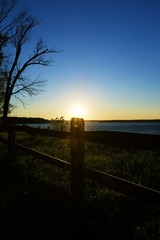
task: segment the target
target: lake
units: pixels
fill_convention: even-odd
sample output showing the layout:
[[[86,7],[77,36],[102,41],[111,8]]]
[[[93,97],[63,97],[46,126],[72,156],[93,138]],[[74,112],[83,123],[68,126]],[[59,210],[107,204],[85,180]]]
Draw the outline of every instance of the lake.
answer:
[[[119,121],[111,122],[113,121],[103,122],[92,121],[90,122],[85,122],[85,130],[88,131],[109,131],[128,132],[134,133],[147,134],[160,135],[160,121]],[[50,126],[49,122],[44,124],[25,124],[32,127],[49,128]]]
[[[154,122],[150,121],[152,122],[93,122],[95,123],[90,122],[86,123],[86,130],[97,131],[110,131],[127,132],[138,133],[145,134],[149,134],[160,135],[160,122]]]

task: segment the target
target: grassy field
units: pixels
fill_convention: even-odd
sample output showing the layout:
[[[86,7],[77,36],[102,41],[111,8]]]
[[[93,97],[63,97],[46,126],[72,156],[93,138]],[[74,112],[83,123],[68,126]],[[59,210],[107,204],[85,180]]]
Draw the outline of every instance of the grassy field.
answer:
[[[98,184],[90,180],[86,179],[85,197],[85,204],[83,213],[81,218],[75,216],[72,212],[70,201],[70,174],[69,172],[47,164],[35,158],[16,150],[16,160],[14,164],[9,165],[7,157],[7,148],[4,144],[0,144],[0,153],[1,160],[0,165],[0,185],[1,189],[0,200],[0,239],[64,239],[80,238],[87,239],[116,239],[120,237],[124,239],[147,240],[156,240],[160,239],[160,207],[149,204],[145,204],[136,200],[102,187]],[[160,190],[160,154],[155,152],[130,150],[130,151],[124,149],[107,147],[107,145],[85,142],[85,165],[123,178],[155,189]],[[20,143],[56,157],[70,162],[70,138],[60,139],[52,137],[47,137],[38,135],[34,136],[24,133],[18,132],[16,135],[16,141]]]

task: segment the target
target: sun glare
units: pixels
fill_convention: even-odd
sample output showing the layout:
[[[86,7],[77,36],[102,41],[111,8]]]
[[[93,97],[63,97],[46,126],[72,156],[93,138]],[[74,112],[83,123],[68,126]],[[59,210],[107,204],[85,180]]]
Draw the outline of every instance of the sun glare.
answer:
[[[72,117],[84,117],[84,114],[85,110],[84,106],[79,104],[75,104],[75,105],[71,107],[71,113]]]

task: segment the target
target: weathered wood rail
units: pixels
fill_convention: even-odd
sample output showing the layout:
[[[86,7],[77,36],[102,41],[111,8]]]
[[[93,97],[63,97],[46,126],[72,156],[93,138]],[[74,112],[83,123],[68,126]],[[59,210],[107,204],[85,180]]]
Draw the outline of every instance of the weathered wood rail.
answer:
[[[160,192],[156,190],[143,186],[136,184],[115,176],[90,168],[85,167],[84,150],[84,142],[89,141],[108,144],[110,146],[115,146],[129,148],[133,148],[150,150],[155,151],[160,151],[160,136],[155,136],[136,134],[125,133],[111,132],[84,132],[84,119],[74,118],[71,121],[71,133],[63,133],[54,132],[54,136],[58,136],[62,137],[69,136],[71,137],[71,163],[56,158],[32,149],[17,143],[15,143],[15,137],[14,135],[15,131],[13,126],[9,129],[8,136],[8,141],[0,137],[0,141],[8,144],[8,151],[11,159],[14,159],[15,149],[16,148],[33,156],[37,157],[42,160],[49,163],[54,165],[65,169],[71,171],[71,196],[72,204],[79,206],[83,203],[85,182],[85,177],[87,177],[103,185],[103,186],[113,190],[127,195],[143,201],[160,205]],[[27,128],[28,127],[23,128],[19,127],[15,129],[21,131],[25,131],[31,134],[40,133],[40,132],[44,135],[53,136],[53,132],[50,130]]]

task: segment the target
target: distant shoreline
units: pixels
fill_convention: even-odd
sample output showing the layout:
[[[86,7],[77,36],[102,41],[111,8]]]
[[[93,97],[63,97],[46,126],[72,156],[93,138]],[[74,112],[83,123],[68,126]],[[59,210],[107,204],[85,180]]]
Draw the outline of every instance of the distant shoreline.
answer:
[[[131,120],[85,120],[85,122],[105,122],[103,123],[110,122],[160,122],[160,119],[134,119],[136,120],[133,119]]]
[[[11,117],[9,118],[15,122],[15,123],[20,124],[25,124],[36,123],[34,124],[39,123],[50,123],[50,120],[42,118],[36,117],[38,118],[28,117]],[[99,122],[103,123],[112,122],[129,122],[134,123],[132,122],[138,123],[142,122],[143,123],[152,122],[156,123],[157,121],[159,124],[160,120],[160,119],[139,119],[123,120],[124,119],[118,120],[86,120],[84,119],[85,122]],[[70,120],[65,120],[68,122],[70,122]]]

